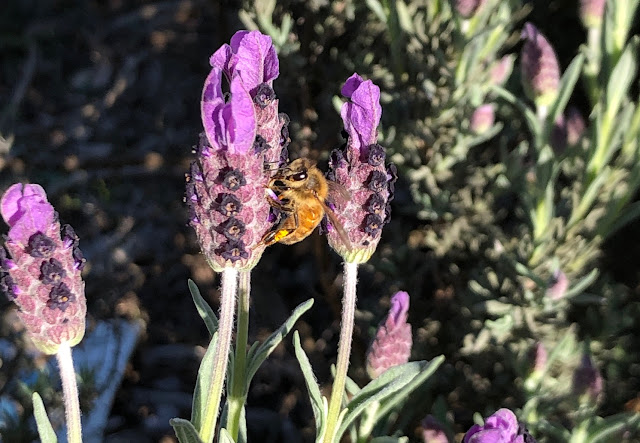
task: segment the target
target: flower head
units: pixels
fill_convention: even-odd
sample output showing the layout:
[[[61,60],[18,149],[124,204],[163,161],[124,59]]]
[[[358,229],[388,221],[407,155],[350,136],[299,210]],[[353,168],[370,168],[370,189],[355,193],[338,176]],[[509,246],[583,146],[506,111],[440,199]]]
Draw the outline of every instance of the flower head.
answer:
[[[372,379],[377,377],[388,369],[395,366],[406,363],[409,359],[412,345],[412,338],[411,325],[407,323],[407,319],[409,306],[409,293],[402,291],[398,291],[391,299],[391,307],[383,323],[379,326],[378,330],[367,355],[367,371]]]
[[[485,420],[484,425],[473,425],[464,436],[463,443],[535,443],[536,441],[528,432],[526,428],[519,423],[514,413],[508,409],[504,408],[499,410]]]
[[[454,3],[455,8],[458,14],[464,18],[469,18],[473,16],[487,0],[455,0]]]
[[[597,367],[594,364],[589,354],[585,353],[581,358],[581,362],[579,367],[575,369],[573,376],[572,387],[574,394],[579,396],[581,403],[588,404],[592,404],[598,401],[600,398],[604,388],[604,382],[601,374]]]
[[[483,134],[487,132],[493,125],[495,121],[495,115],[494,106],[491,104],[485,104],[478,107],[473,113],[470,120],[470,128],[473,133],[478,134]]]
[[[560,78],[560,70],[558,60],[555,52],[548,41],[538,30],[532,23],[526,23],[522,32],[522,36],[525,41],[521,54],[521,60],[522,80],[525,91],[529,96],[539,106],[549,106],[555,99],[558,93]]]
[[[504,56],[499,60],[494,63],[490,68],[489,73],[489,77],[491,85],[496,85],[500,86],[504,84],[512,73],[514,61],[514,54],[509,54]]]
[[[560,269],[556,269],[553,273],[549,281],[546,293],[546,296],[554,300],[559,300],[564,297],[569,285],[569,281],[566,275]]]
[[[382,111],[379,101],[380,89],[369,80],[365,81],[357,74],[353,74],[345,83],[341,93],[350,100],[342,106],[341,114],[348,139],[344,147],[333,151],[330,158],[328,178],[335,181],[346,189],[350,196],[348,201],[334,201],[336,216],[348,234],[350,244],[346,244],[335,228],[327,226],[329,244],[348,262],[362,263],[368,260],[375,250],[380,239],[382,227],[389,221],[390,212],[389,203],[393,197],[393,185],[396,179],[395,166],[385,167],[385,149],[377,143],[377,129]]]
[[[18,313],[39,350],[54,355],[61,343],[68,342],[70,346],[76,345],[83,337],[85,329],[86,303],[83,283],[80,272],[84,264],[84,259],[78,247],[78,240],[72,228],[67,225],[61,227],[53,207],[47,200],[46,193],[40,185],[13,184],[5,193],[0,202],[0,211],[9,228],[4,247],[0,247],[0,286],[20,309]]]
[[[441,424],[436,418],[431,415],[427,415],[421,422],[422,434],[424,443],[448,443],[449,439],[444,429]]]
[[[590,28],[599,28],[601,25],[606,3],[606,0],[580,0],[580,17],[585,27]]]
[[[269,217],[270,207],[263,194],[270,175],[265,172],[265,163],[279,163],[288,143],[288,136],[282,140],[289,120],[278,112],[278,102],[272,88],[273,81],[278,75],[278,60],[270,38],[256,31],[239,31],[233,36],[229,45],[224,45],[210,57],[212,69],[205,82],[202,95],[201,113],[204,130],[196,151],[197,155],[187,179],[186,201],[190,209],[190,221],[195,230],[203,252],[212,267],[218,271],[226,267],[245,269],[254,267],[265,248],[258,243],[270,226]],[[229,94],[223,93],[223,76],[228,80]]]

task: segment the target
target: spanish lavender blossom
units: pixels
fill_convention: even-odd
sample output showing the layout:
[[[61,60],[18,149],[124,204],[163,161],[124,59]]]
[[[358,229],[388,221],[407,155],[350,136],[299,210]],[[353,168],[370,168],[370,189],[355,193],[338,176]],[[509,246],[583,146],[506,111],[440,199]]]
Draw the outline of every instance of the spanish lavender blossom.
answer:
[[[580,397],[581,403],[592,404],[600,399],[604,386],[604,382],[601,374],[589,355],[586,353],[582,356],[580,366],[576,368],[573,375],[572,386],[573,393]]]
[[[549,281],[546,293],[546,296],[554,300],[559,300],[564,297],[569,285],[569,281],[565,273],[558,269],[553,272],[553,273]]]
[[[574,107],[569,107],[566,115],[560,115],[554,124],[551,132],[550,143],[556,154],[561,154],[565,150],[567,146],[573,146],[577,144],[583,136],[586,126],[584,119],[578,110]]]
[[[426,443],[448,443],[449,441],[448,437],[444,429],[440,423],[436,418],[431,415],[429,415],[423,419],[421,423],[423,442]]]
[[[343,186],[351,196],[347,201],[336,197],[334,203],[336,216],[344,227],[349,239],[349,245],[330,224],[326,225],[329,243],[347,262],[360,263],[366,262],[374,252],[380,239],[382,228],[389,221],[390,215],[389,203],[393,197],[393,188],[396,178],[396,170],[394,165],[385,168],[385,149],[377,143],[377,129],[382,111],[379,101],[380,89],[369,80],[365,81],[358,74],[354,74],[345,82],[341,93],[350,100],[342,105],[341,114],[348,137],[346,145],[333,151],[330,158],[328,178]]]
[[[391,307],[385,320],[379,327],[375,337],[369,349],[367,356],[367,371],[370,377],[374,379],[390,368],[408,362],[410,356],[412,344],[412,336],[411,325],[407,323],[407,319],[409,306],[409,293],[402,291],[398,291],[391,299]]]
[[[537,342],[529,351],[529,360],[531,365],[532,371],[538,372],[542,372],[545,368],[548,360],[548,353],[545,347],[541,342]]]
[[[606,0],[580,0],[580,17],[583,23],[586,28],[599,28],[601,25],[606,3]]]
[[[454,7],[458,14],[464,18],[470,18],[482,7],[486,0],[454,0]]]
[[[532,23],[526,23],[522,32],[522,36],[525,40],[521,55],[522,82],[526,93],[539,107],[545,107],[550,105],[556,98],[558,91],[560,79],[560,69],[555,51],[547,40],[537,29]]]
[[[269,177],[264,171],[265,163],[278,165],[280,161],[286,160],[286,146],[289,142],[287,127],[289,117],[278,113],[278,101],[272,88],[273,81],[278,75],[278,59],[270,38],[256,31],[239,31],[232,37],[230,45],[224,45],[210,57],[212,69],[205,82],[202,95],[201,112],[204,129],[197,148],[197,158],[192,164],[187,183],[187,202],[191,210],[191,223],[195,230],[203,252],[214,270],[219,271],[226,267],[250,269],[257,263],[264,249],[259,243],[262,236],[270,227],[269,215],[270,207],[263,193]],[[222,88],[223,73],[229,83],[229,95],[224,94]]]
[[[513,412],[508,409],[504,408],[499,410],[485,420],[484,425],[474,425],[468,430],[463,439],[463,443],[535,443],[536,441],[528,432],[526,428],[518,422],[517,418]]]
[[[61,344],[66,343],[71,347],[80,342],[84,335],[85,327],[86,305],[81,271],[85,261],[78,247],[78,237],[69,225],[61,226],[54,208],[48,201],[44,190],[40,185],[19,183],[11,186],[4,194],[0,202],[0,213],[10,228],[5,241],[5,248],[0,246],[0,285],[10,299],[16,303],[20,309],[18,313],[37,348],[46,354],[56,354]]]
[[[470,119],[470,128],[472,132],[479,135],[487,132],[493,125],[495,121],[495,115],[494,106],[491,104],[484,104],[475,109]]]
[[[491,85],[501,86],[505,83],[511,74],[513,69],[514,59],[514,54],[509,54],[504,56],[499,60],[494,63],[490,68],[489,73],[489,78]]]

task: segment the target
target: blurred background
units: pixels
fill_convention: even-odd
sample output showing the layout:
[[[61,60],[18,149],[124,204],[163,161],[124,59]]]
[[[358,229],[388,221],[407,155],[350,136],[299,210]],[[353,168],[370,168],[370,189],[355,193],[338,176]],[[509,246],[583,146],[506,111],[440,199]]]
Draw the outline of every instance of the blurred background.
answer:
[[[452,435],[468,430],[475,412],[490,413],[501,407],[522,408],[534,395],[523,386],[532,366],[529,349],[541,341],[551,352],[568,330],[575,339],[553,377],[558,380],[577,367],[586,342],[607,383],[589,413],[606,416],[621,412],[640,390],[638,319],[640,226],[635,218],[603,236],[594,232],[607,201],[593,203],[576,236],[554,235],[542,259],[534,261],[522,197],[535,155],[508,156],[533,137],[519,108],[487,90],[489,65],[521,50],[520,31],[525,21],[533,22],[555,47],[561,70],[566,69],[587,39],[577,0],[492,2],[482,26],[499,30],[499,41],[481,40],[484,59],[462,57],[471,42],[449,1],[413,1],[397,2],[316,0],[271,2],[183,0],[151,1],[7,0],[0,11],[0,190],[18,181],[42,184],[61,219],[76,228],[87,263],[84,273],[88,310],[88,331],[101,320],[126,319],[141,325],[142,332],[115,397],[104,441],[175,442],[169,418],[189,416],[198,366],[209,337],[188,293],[187,279],[194,279],[206,300],[217,310],[219,281],[200,253],[183,201],[184,181],[201,128],[199,101],[210,55],[239,29],[258,29],[272,36],[280,55],[280,77],[273,83],[282,111],[291,117],[290,157],[311,156],[325,169],[329,152],[343,142],[336,98],[344,81],[355,71],[382,87],[381,139],[400,170],[391,217],[375,256],[361,270],[350,376],[361,385],[368,382],[363,363],[373,330],[388,308],[390,295],[401,289],[411,295],[410,321],[414,331],[413,359],[430,359],[443,353],[447,361],[418,395],[413,396],[394,425],[414,441],[421,441],[420,419],[434,413]],[[296,305],[313,296],[316,305],[296,324],[319,382],[330,388],[330,364],[335,362],[341,305],[341,262],[318,233],[298,245],[269,247],[253,272],[250,339],[262,339],[279,326]],[[313,441],[313,419],[303,379],[288,339],[262,367],[252,385],[247,408],[250,441]],[[0,301],[2,319],[0,395],[21,407],[5,423],[4,442],[31,441],[35,438],[30,408],[30,391],[38,389],[52,408],[60,402],[45,358],[31,350],[18,322],[12,302]],[[549,282],[560,269],[572,285],[582,281],[575,298],[548,306]],[[564,396],[538,413],[570,429],[577,421],[575,408]],[[587,121],[594,105],[584,84],[578,81],[568,103]],[[490,100],[496,113],[487,133],[471,126],[473,111]],[[569,167],[556,182],[558,208],[572,198],[561,193],[579,180]],[[83,410],[90,408],[97,389],[86,373],[81,388]],[[501,85],[524,100],[518,68]],[[637,104],[638,84],[636,76],[627,93]],[[639,32],[638,21],[632,21],[630,35]],[[531,275],[524,275],[514,263],[523,264]],[[627,203],[638,201],[633,187]],[[482,65],[483,75],[469,68]],[[627,431],[629,442],[639,434]]]

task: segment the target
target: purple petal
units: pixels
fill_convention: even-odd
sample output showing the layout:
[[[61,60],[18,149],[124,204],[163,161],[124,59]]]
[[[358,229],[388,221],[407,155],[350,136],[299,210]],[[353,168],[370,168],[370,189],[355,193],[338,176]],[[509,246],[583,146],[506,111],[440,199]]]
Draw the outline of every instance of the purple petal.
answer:
[[[222,87],[222,69],[218,67],[214,67],[209,74],[205,80],[201,98],[202,102],[212,101],[218,98],[223,98]]]
[[[350,98],[350,102],[345,103],[342,108],[341,113],[345,128],[350,137],[350,144],[352,148],[358,150],[362,147],[375,143],[377,139],[377,129],[382,111],[379,101],[380,95],[380,89],[369,80],[363,81],[356,73],[347,80],[342,89],[343,94]]]
[[[11,228],[8,235],[11,240],[18,242],[26,242],[31,235],[38,231],[45,232],[54,219],[54,210],[50,203],[48,203],[46,194],[44,190],[41,186],[34,184],[23,185],[19,183],[11,186],[5,193],[0,202],[0,211],[4,219]]]
[[[363,78],[356,73],[355,73],[346,80],[341,90],[342,95],[347,98],[351,98],[353,93],[360,85],[364,81]]]
[[[209,62],[212,67],[217,68],[226,73],[229,78],[231,76],[233,51],[231,46],[224,44],[211,56]]]
[[[262,34],[258,31],[251,31],[236,39],[237,33],[232,39],[231,44],[233,49],[237,45],[236,55],[237,59],[234,69],[239,72],[247,90],[252,91],[262,83],[269,83],[278,76],[278,70],[279,66],[276,52],[270,37]]]
[[[404,291],[398,291],[391,299],[391,307],[389,313],[389,317],[393,319],[394,325],[406,322],[407,315],[409,307],[409,294]]]
[[[510,409],[502,408],[489,417],[485,421],[485,428],[496,428],[504,430],[507,435],[516,437],[515,436],[518,430],[518,423],[517,418],[514,413]]]
[[[255,112],[252,99],[240,76],[236,75],[231,82],[231,100],[228,106],[230,105],[233,124],[228,126],[230,130],[229,142],[233,145],[233,151],[237,153],[246,153],[252,148],[256,133],[256,127]]]
[[[236,53],[237,53],[239,48],[242,41],[245,37],[247,35],[251,32],[250,31],[244,30],[240,30],[235,33],[231,38],[230,43],[231,48],[235,54]]]
[[[463,443],[511,443],[511,438],[505,434],[503,430],[497,429],[484,429],[470,435],[469,437],[465,436]]]

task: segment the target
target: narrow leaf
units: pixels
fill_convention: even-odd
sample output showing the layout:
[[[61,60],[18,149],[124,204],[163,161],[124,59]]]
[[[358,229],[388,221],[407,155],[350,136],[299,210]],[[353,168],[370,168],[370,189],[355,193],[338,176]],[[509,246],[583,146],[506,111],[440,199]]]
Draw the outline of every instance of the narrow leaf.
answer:
[[[350,425],[361,415],[364,410],[374,402],[380,402],[384,399],[400,390],[409,383],[423,370],[428,366],[427,362],[422,361],[418,362],[411,362],[398,366],[390,368],[368,384],[356,395],[349,402],[347,406],[347,412],[335,436],[339,439]]]
[[[210,336],[214,335],[218,328],[218,320],[215,314],[211,308],[201,295],[201,294],[197,286],[193,280],[189,279],[188,282],[188,286],[197,309],[199,314],[204,321],[206,325],[209,332]]]
[[[34,414],[36,421],[38,432],[42,443],[57,443],[57,437],[49,420],[42,400],[40,396],[37,392],[33,392],[32,399],[34,410]]]
[[[192,423],[187,420],[179,418],[172,418],[169,422],[173,428],[177,438],[180,443],[202,443],[202,440],[200,439],[196,430]]]
[[[306,311],[310,309],[314,302],[312,298],[298,306],[292,313],[282,326],[275,331],[248,357],[247,376],[247,381],[246,386],[248,387],[253,377],[261,365],[275,349],[286,335],[289,333],[297,321]]]
[[[622,433],[625,431],[636,429],[640,426],[640,414],[626,412],[624,413],[619,413],[602,419],[594,429],[590,429],[589,436],[587,443],[594,443],[608,441],[613,438],[616,437],[620,438]]]
[[[220,431],[219,440],[218,438],[218,443],[234,443],[233,439],[229,433],[225,428],[221,428]]]
[[[581,52],[572,61],[564,73],[561,79],[558,92],[558,95],[551,107],[545,123],[545,137],[544,141],[547,141],[555,122],[564,111],[574,89],[581,72],[585,57]]]
[[[595,281],[599,273],[599,269],[593,269],[590,273],[577,282],[577,283],[567,290],[565,294],[565,298],[570,298],[576,296],[580,294]]]
[[[201,421],[205,412],[205,406],[208,400],[207,396],[209,384],[211,383],[214,364],[214,356],[218,338],[218,334],[215,332],[199,367],[195,390],[194,393],[192,408],[191,422],[196,429],[200,429],[202,424]]]
[[[325,412],[326,408],[326,400],[323,402],[319,387],[308,359],[301,345],[298,331],[295,331],[293,337],[295,352],[297,358],[304,376],[308,391],[311,404],[313,411],[316,424],[316,437],[319,438],[324,434],[326,422]]]

